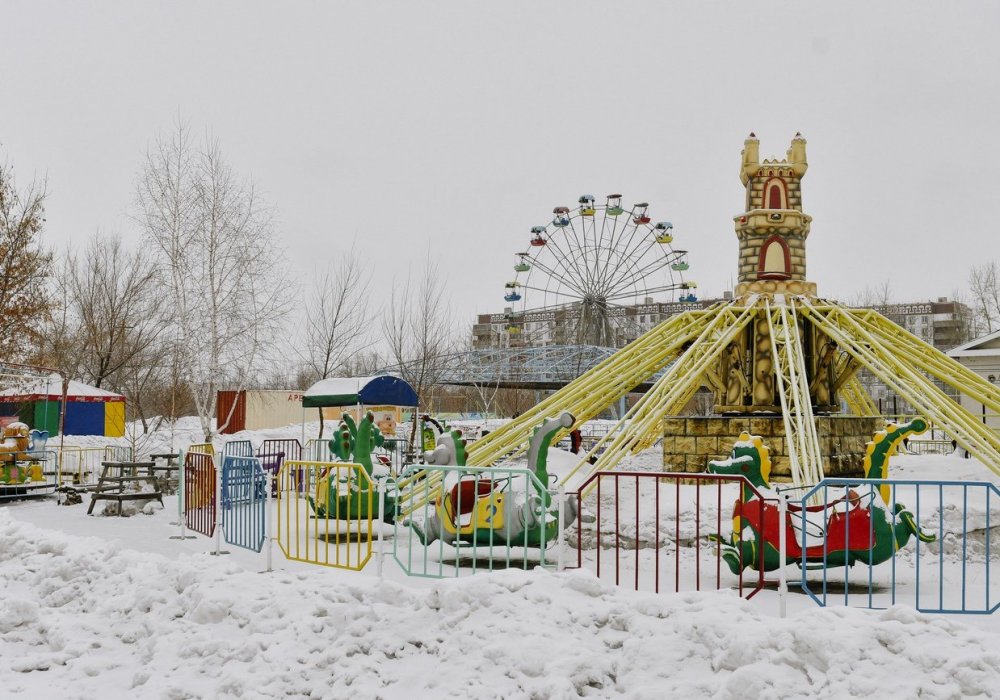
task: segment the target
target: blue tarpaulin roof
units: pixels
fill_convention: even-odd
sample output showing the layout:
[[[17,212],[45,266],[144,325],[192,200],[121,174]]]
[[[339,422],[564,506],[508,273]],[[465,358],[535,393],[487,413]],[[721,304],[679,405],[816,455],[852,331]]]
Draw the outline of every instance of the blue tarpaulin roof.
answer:
[[[321,380],[310,387],[303,395],[302,403],[304,407],[333,407],[337,406],[370,405],[418,406],[418,398],[412,387],[403,379],[389,375],[381,375],[372,377],[332,378]]]

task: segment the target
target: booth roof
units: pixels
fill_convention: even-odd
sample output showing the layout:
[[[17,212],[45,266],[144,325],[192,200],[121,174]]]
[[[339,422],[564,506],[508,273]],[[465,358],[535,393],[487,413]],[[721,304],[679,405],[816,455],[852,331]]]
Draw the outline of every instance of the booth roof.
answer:
[[[303,395],[303,408],[322,407],[361,405],[372,405],[418,406],[418,397],[410,385],[402,379],[388,374],[372,377],[330,378],[321,380],[310,387]]]
[[[62,397],[62,379],[57,375],[53,375],[46,379],[36,379],[29,384],[0,391],[0,403],[39,401],[59,401]],[[125,401],[124,396],[79,382],[74,380],[70,380],[67,395],[67,401],[102,402],[108,402]]]

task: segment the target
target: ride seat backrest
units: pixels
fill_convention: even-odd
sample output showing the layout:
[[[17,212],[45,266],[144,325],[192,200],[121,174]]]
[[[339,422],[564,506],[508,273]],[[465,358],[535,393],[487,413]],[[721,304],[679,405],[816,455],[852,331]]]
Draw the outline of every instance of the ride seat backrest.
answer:
[[[478,480],[466,479],[461,481],[453,487],[449,495],[451,513],[458,515],[464,515],[472,512],[477,499],[490,494],[496,484],[488,480]]]
[[[283,451],[266,455],[260,457],[262,467],[265,472],[269,472],[275,474],[279,471],[284,459],[285,454]]]

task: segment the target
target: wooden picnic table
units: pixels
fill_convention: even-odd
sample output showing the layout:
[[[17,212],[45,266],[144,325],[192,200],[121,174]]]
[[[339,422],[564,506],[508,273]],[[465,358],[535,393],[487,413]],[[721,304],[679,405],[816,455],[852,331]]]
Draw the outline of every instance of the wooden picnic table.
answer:
[[[119,462],[107,461],[102,463],[102,472],[95,489],[91,494],[91,502],[86,514],[91,515],[98,500],[108,500],[117,501],[119,508],[119,516],[123,516],[122,502],[128,500],[157,500],[163,506],[162,493],[158,488],[156,481],[157,477],[150,471],[144,476],[136,472],[143,468],[149,469],[157,465],[153,462]],[[127,484],[148,482],[153,485],[154,491],[140,492],[128,492],[124,490]]]

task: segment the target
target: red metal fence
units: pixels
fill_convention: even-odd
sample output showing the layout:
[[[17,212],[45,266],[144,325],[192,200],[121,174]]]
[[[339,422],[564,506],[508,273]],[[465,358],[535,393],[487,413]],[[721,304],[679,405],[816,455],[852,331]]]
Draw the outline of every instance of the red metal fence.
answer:
[[[647,472],[596,472],[577,491],[577,517],[575,529],[571,526],[567,534],[571,542],[575,534],[577,554],[576,568],[592,568],[598,578],[640,590],[664,591],[711,590],[734,587],[749,599],[763,587],[763,546],[752,549],[757,562],[745,561],[742,547],[731,548],[740,568],[738,574],[733,574],[723,555],[731,539],[733,507],[740,495],[740,487],[760,496],[742,476],[706,474]],[[743,532],[744,539],[755,537],[754,533]],[[758,501],[763,514],[764,499]]]
[[[186,527],[210,538],[214,533],[216,522],[216,472],[213,456],[201,453],[189,452],[185,455],[184,472],[184,515]]]

